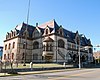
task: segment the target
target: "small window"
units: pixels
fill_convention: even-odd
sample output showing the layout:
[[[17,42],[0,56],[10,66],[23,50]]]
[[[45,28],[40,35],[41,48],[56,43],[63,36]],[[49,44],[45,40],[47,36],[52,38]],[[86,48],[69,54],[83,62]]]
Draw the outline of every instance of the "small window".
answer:
[[[13,42],[13,48],[15,48],[15,42]]]
[[[48,34],[48,29],[46,29],[46,34]]]
[[[58,47],[63,48],[64,48],[65,44],[65,42],[64,41],[60,39],[59,41],[58,39]]]
[[[61,36],[63,34],[61,29],[60,32]]]
[[[7,43],[5,46],[5,50],[7,50]]]
[[[33,49],[39,49],[39,42],[35,41],[33,44]]]
[[[52,48],[52,44],[50,44],[50,51],[54,50]]]
[[[22,56],[22,60],[24,60],[25,53],[23,53]]]
[[[12,38],[13,36],[13,30],[12,32]]]
[[[27,48],[27,43],[24,42],[23,45],[23,49]]]
[[[16,32],[15,34],[15,30],[13,34],[15,37]]]
[[[6,54],[4,54],[4,60],[6,60]]]
[[[8,53],[8,59],[10,59],[10,55]]]
[[[43,45],[43,51],[45,51],[45,45]]]
[[[46,47],[46,51],[49,51],[49,46],[47,42]]]
[[[9,42],[9,46],[8,49],[12,48],[11,47],[11,44]]]
[[[14,53],[12,53],[12,59],[14,59]]]

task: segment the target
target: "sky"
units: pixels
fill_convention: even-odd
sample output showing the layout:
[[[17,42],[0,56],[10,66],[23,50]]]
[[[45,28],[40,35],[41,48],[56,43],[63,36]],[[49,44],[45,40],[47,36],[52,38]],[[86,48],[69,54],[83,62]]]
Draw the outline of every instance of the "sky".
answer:
[[[90,38],[93,45],[94,46],[100,44],[100,0],[31,0],[30,9],[29,20],[29,24],[34,25],[38,22],[38,24],[41,24],[48,21],[55,19],[58,24],[63,26],[64,28],[73,32],[76,32],[78,30],[80,34],[84,34],[89,40]],[[15,28],[16,26],[17,25],[23,22],[26,22],[27,15],[28,3],[29,0],[0,0],[0,46],[3,46],[3,42],[5,39],[7,31],[8,32],[9,32]],[[100,48],[96,49],[99,50],[99,49]]]

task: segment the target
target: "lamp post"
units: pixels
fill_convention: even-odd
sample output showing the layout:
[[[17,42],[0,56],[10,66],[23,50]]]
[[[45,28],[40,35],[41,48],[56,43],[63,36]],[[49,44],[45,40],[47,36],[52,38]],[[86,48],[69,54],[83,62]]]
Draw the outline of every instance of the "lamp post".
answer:
[[[79,58],[78,65],[80,70],[81,68],[81,61],[80,57],[81,59],[80,50],[80,37],[79,37],[75,39],[76,43],[76,48],[78,48],[78,53],[79,57],[77,58]],[[79,46],[77,46],[78,43]]]
[[[81,69],[81,59],[80,50],[83,49],[88,50],[88,54],[89,54],[89,50],[88,49],[92,47],[88,46],[87,46],[80,48],[80,44],[79,47],[79,52],[78,50],[79,54],[79,69]]]
[[[80,37],[78,37],[78,45],[79,43],[78,52],[79,58],[79,62],[78,66],[79,64],[79,69],[81,69],[81,57],[80,50],[83,49],[88,49],[90,47],[88,46],[82,47],[81,49],[80,45],[81,47],[80,43],[81,45],[80,41]]]
[[[80,52],[80,41],[79,43],[79,47],[78,51],[79,59],[79,69],[81,69],[81,60],[80,57],[81,59],[80,55],[81,57]]]

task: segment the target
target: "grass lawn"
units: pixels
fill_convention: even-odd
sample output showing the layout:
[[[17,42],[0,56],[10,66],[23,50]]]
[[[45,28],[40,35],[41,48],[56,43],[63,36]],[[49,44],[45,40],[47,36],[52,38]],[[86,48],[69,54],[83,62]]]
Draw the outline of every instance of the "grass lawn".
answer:
[[[53,67],[62,67],[64,65],[53,63],[46,63],[42,64],[43,63],[39,64],[33,64],[33,68],[40,68]],[[13,65],[13,68],[26,68],[30,68],[30,64],[26,64],[26,66],[23,66],[23,64],[18,64],[18,67],[15,65]],[[11,68],[10,64],[9,66],[6,66],[6,68]],[[3,67],[4,69],[4,66]]]

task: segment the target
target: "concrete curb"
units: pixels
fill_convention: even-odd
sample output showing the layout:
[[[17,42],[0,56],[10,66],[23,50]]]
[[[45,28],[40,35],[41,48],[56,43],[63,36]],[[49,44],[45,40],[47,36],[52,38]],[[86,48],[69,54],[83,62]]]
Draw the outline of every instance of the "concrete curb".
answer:
[[[75,69],[66,69],[54,70],[50,70],[40,71],[36,71],[24,72],[18,72],[18,74],[9,74],[5,73],[7,74],[2,73],[2,76],[0,73],[0,77],[15,76],[20,75],[25,75],[38,74],[49,73],[60,72],[69,71],[80,70],[77,68],[73,68]]]

